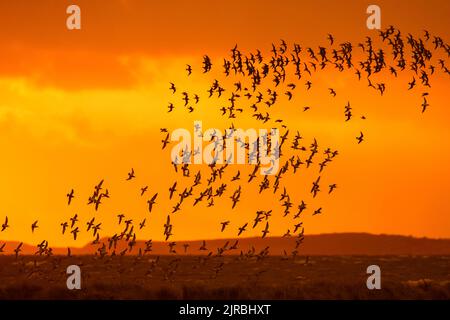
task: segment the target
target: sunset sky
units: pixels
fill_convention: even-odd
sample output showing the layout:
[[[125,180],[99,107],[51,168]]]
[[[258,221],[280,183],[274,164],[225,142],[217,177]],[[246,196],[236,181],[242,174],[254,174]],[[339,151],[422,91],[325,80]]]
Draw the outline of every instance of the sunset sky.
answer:
[[[219,119],[219,104],[208,103],[206,91],[215,77],[222,77],[219,66],[236,43],[243,52],[260,50],[268,57],[272,44],[284,39],[288,44],[298,43],[305,47],[327,45],[327,33],[333,34],[337,43],[349,41],[356,44],[368,36],[377,37],[378,32],[366,29],[368,1],[237,1],[143,1],[121,0],[31,1],[20,0],[0,2],[0,171],[0,225],[8,215],[11,228],[0,234],[0,240],[15,240],[35,244],[45,239],[53,246],[83,245],[93,237],[85,232],[85,223],[94,216],[102,225],[101,236],[109,236],[116,232],[117,214],[123,213],[137,223],[147,217],[147,227],[138,233],[138,238],[163,240],[163,224],[173,205],[167,201],[167,190],[176,179],[170,163],[170,150],[162,150],[160,128],[193,130],[193,120],[202,120],[204,128],[224,126],[230,122]],[[291,132],[300,131],[308,147],[315,136],[322,150],[327,147],[339,150],[339,155],[323,175],[324,183],[335,183],[339,186],[331,196],[324,194],[311,201],[308,210],[322,206],[324,214],[312,217],[310,210],[304,220],[306,234],[338,232],[366,232],[450,238],[450,113],[448,95],[450,77],[440,72],[431,77],[432,89],[407,90],[413,74],[407,71],[396,79],[386,73],[379,78],[388,86],[383,97],[356,80],[353,73],[327,70],[313,76],[313,90],[306,92],[303,79],[291,103],[284,99],[273,113],[287,119]],[[270,236],[283,235],[288,227],[278,200],[270,191],[262,198],[250,191],[246,193],[244,181],[243,201],[232,212],[229,199],[218,203],[211,211],[204,205],[186,206],[174,218],[174,240],[205,239],[236,236],[237,226],[254,218],[256,210],[274,210]],[[449,41],[450,1],[403,1],[375,1],[381,8],[383,28],[393,25],[407,35],[423,36],[423,28]],[[182,106],[181,98],[172,96],[168,82],[174,82],[180,89],[199,94],[203,98],[196,111],[188,115],[179,108],[169,115],[166,108],[169,102]],[[308,201],[313,176],[301,175],[288,181],[288,189],[297,202],[303,198]],[[94,187],[103,178],[111,196],[96,213],[86,202]],[[83,231],[75,243],[69,235],[62,236],[60,224],[76,213],[80,216]],[[75,3],[81,7],[81,30],[66,30],[66,7]],[[213,60],[213,74],[203,75],[200,68],[205,53]],[[354,110],[355,120],[344,123],[343,109],[349,100]],[[148,214],[146,200],[158,191],[159,197],[152,213]],[[430,108],[421,114],[421,93],[428,90]],[[232,220],[232,228],[220,234],[220,223],[224,220]],[[73,204],[68,207],[66,195],[72,188],[76,191]],[[136,171],[136,180],[124,181],[131,167]],[[234,123],[244,128],[256,125],[249,120]],[[355,139],[362,130],[366,140],[358,146]],[[32,235],[30,225],[39,219],[39,229]],[[187,78],[185,64],[193,65],[193,75]],[[140,187],[149,185],[148,195],[140,197]],[[328,87],[336,88],[337,98],[329,97]],[[261,229],[247,231],[246,236],[261,235]],[[311,106],[310,112],[302,113],[302,107]],[[368,119],[358,119],[363,113]]]

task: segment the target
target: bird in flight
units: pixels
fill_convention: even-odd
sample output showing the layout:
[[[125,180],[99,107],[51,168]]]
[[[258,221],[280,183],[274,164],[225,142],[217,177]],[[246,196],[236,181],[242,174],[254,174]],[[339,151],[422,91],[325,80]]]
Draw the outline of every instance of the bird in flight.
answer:
[[[19,254],[21,251],[22,245],[23,247],[23,242],[21,242],[14,250],[16,259],[18,258]]]
[[[142,229],[145,227],[146,219],[144,218],[142,222],[139,224],[141,230]]]
[[[148,186],[145,186],[141,188],[141,195],[142,197],[147,190],[148,190]]]
[[[162,144],[163,144],[162,149],[165,149],[166,146],[169,142],[169,134],[168,132],[164,140],[161,140]]]
[[[5,221],[2,225],[2,230],[1,228],[2,233],[4,231],[9,227],[8,222],[8,218],[6,215]]]
[[[413,79],[413,80],[407,84],[409,85],[408,90],[409,90],[413,89],[416,84],[416,80],[414,76]]]
[[[78,220],[78,214],[75,214],[71,219],[70,217],[71,224],[71,228],[73,228],[75,224]]]
[[[245,223],[243,226],[238,229],[238,236],[240,236],[245,230],[246,232],[246,228],[248,224],[249,223]]]
[[[333,190],[337,188],[337,185],[336,184],[332,184],[330,185],[329,186],[329,195],[332,191],[333,193]]]
[[[334,89],[332,88],[327,89],[329,90],[331,95],[334,97],[336,96],[336,93]]]
[[[186,71],[188,72],[188,76],[191,75],[192,71],[192,67],[188,64],[186,66]]]
[[[38,227],[38,221],[35,221],[31,226],[32,233],[34,233],[35,229],[39,228]]]
[[[71,191],[67,194],[68,200],[68,205],[70,205],[72,200],[74,197],[74,191],[72,188]]]
[[[322,212],[322,208],[319,208],[313,212],[313,216],[319,214],[323,213]]]
[[[166,237],[166,242],[168,239],[172,234],[172,229],[173,227],[170,221],[170,217],[168,214],[166,222],[164,225],[164,234]]]
[[[153,206],[156,202],[155,201],[158,195],[158,193],[156,193],[151,199],[147,201],[148,205],[148,209],[150,213],[151,213]]]
[[[364,139],[364,136],[362,132],[359,133],[361,134],[357,137],[356,138],[358,142],[359,145]]]
[[[327,38],[330,42],[330,45],[333,45],[334,41],[334,39],[332,35],[330,34],[328,34]]]
[[[89,231],[94,225],[95,218],[92,218],[87,224],[87,230],[85,231]]]
[[[223,221],[225,222],[221,222],[221,231],[222,233],[225,229],[227,225],[228,226],[230,222],[231,221]]]
[[[174,91],[173,92],[174,95],[176,91],[176,88],[174,84],[174,83],[171,82],[170,85],[170,90]]]
[[[131,168],[131,172],[128,173],[128,176],[126,180],[128,181],[136,177],[135,176],[134,170],[135,169]]]
[[[269,232],[269,223],[267,220],[265,228],[262,232],[262,238],[265,238],[266,236]]]
[[[70,232],[73,234],[74,240],[77,240],[77,235],[79,232],[79,228],[77,227]]]
[[[422,106],[422,113],[424,113],[429,105],[426,98],[424,98],[423,102],[421,106]]]
[[[207,241],[203,240],[202,244],[199,249],[199,250],[204,251],[208,250],[207,249],[206,246],[206,242]]]
[[[62,222],[64,223],[61,223],[62,230],[62,234],[64,235],[66,230],[68,226],[68,223],[66,222]]]
[[[312,82],[309,81],[308,80],[305,84],[307,88],[308,91],[311,87],[312,85]]]
[[[169,193],[170,191],[169,198],[170,199],[172,199],[174,192],[176,192],[176,187],[177,183],[176,181],[170,189],[169,187]]]

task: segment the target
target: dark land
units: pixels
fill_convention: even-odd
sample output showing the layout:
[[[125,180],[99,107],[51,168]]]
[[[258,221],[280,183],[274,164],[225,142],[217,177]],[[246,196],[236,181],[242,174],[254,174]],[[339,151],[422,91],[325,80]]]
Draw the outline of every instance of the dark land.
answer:
[[[211,256],[192,254],[167,254],[166,245],[147,255],[102,256],[91,254],[80,254],[69,257],[56,254],[51,256],[21,255],[17,258],[13,255],[0,255],[0,299],[224,299],[404,299],[450,299],[450,248],[447,244],[448,240],[438,240],[395,237],[386,243],[390,236],[363,236],[374,241],[365,255],[358,251],[365,246],[358,242],[353,248],[331,243],[329,235],[319,241],[330,243],[328,255],[324,247],[313,250],[307,239],[296,256],[271,253],[263,257],[257,254],[263,246],[272,243],[275,248],[278,239],[266,239],[265,243],[252,242],[256,255],[248,254],[247,242],[241,239],[239,250],[219,256],[214,252],[213,241],[207,241]],[[67,277],[66,268],[74,264],[81,267],[82,290],[68,290],[66,284]],[[381,290],[367,290],[366,283],[368,276],[366,270],[369,265],[378,265],[381,269]],[[216,240],[221,247],[225,240]],[[193,249],[197,242],[190,242]],[[361,235],[354,235],[360,240]],[[388,253],[379,254],[383,250]],[[238,254],[242,249],[243,255]]]

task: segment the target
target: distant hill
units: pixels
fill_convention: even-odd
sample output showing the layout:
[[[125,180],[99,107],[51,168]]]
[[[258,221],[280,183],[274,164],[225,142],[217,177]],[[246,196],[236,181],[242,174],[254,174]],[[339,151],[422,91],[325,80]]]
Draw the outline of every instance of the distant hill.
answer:
[[[364,233],[337,233],[333,234],[306,235],[304,241],[298,248],[298,255],[450,255],[450,239],[441,239],[419,238],[396,235],[376,235]],[[179,254],[184,254],[184,244],[190,245],[186,254],[208,254],[211,250],[214,253],[228,241],[228,248],[238,239],[239,241],[237,250],[226,251],[226,254],[240,254],[241,250],[245,253],[254,246],[256,253],[269,246],[271,255],[282,255],[285,249],[288,254],[295,248],[295,237],[270,237],[266,238],[217,239],[205,241],[208,250],[199,251],[202,241],[178,241],[174,249]],[[168,242],[154,241],[152,254],[161,255],[169,253]],[[94,254],[99,246],[89,244],[81,248],[71,248],[72,254]],[[4,250],[6,254],[12,254],[19,242],[7,242]],[[24,244],[22,248],[22,254],[32,254],[36,253],[36,247]],[[145,249],[145,241],[138,241],[132,253],[137,254],[140,248]],[[126,242],[119,242],[115,253],[118,254],[126,248]],[[67,248],[53,248],[54,254],[67,254]],[[101,241],[107,243],[107,238]],[[5,243],[0,240],[0,244]]]

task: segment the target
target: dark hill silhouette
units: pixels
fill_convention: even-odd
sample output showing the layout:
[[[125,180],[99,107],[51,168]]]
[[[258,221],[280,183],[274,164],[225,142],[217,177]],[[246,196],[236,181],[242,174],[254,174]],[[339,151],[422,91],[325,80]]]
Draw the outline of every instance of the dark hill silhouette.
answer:
[[[450,239],[417,238],[408,236],[394,235],[376,235],[364,233],[335,233],[332,234],[306,235],[304,241],[298,249],[298,254],[303,255],[450,255]],[[256,254],[269,245],[271,255],[282,255],[285,249],[288,254],[295,248],[295,237],[268,237],[266,238],[240,238],[237,250],[226,251],[226,254],[240,254],[241,250],[245,253],[254,246]],[[178,254],[185,254],[183,244],[189,244],[187,254],[207,254],[211,251],[217,253],[217,248],[222,247],[229,240],[228,248],[238,239],[215,239],[206,241],[207,251],[199,251],[202,241],[178,241],[175,249]],[[80,248],[71,248],[72,254],[94,254],[101,245],[89,244]],[[153,251],[150,253],[155,255],[169,254],[168,243],[156,241],[152,245]],[[24,243],[21,254],[32,254],[36,253],[36,247]],[[5,249],[5,254],[13,254],[13,250],[19,242],[7,242]],[[131,254],[137,254],[140,248],[145,249],[145,241],[138,241]],[[126,248],[126,243],[122,241],[117,244],[116,255]],[[53,248],[53,254],[67,254],[67,248]],[[100,241],[108,244],[106,238]]]

